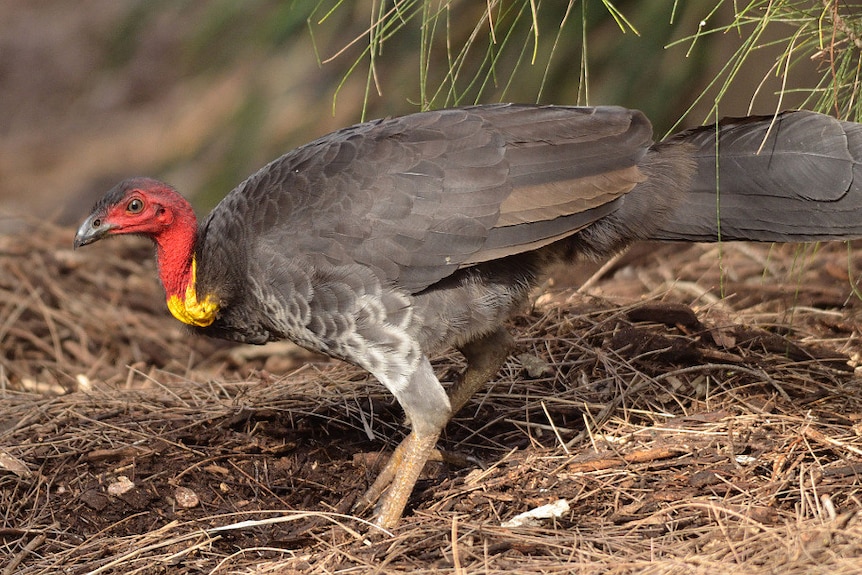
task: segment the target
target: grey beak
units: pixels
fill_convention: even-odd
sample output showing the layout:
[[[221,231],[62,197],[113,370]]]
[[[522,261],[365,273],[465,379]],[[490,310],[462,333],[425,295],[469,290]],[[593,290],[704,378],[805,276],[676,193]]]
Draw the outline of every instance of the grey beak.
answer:
[[[93,213],[81,224],[77,231],[74,241],[74,249],[96,242],[101,239],[118,226],[104,222],[104,215],[99,213]]]

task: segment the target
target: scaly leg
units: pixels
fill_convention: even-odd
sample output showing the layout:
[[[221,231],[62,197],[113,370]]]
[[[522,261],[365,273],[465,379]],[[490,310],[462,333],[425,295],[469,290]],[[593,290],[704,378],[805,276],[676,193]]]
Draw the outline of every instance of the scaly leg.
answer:
[[[514,340],[504,328],[501,327],[489,334],[460,347],[459,350],[467,360],[467,367],[460,380],[452,388],[449,395],[453,415],[457,413],[477,391],[499,372],[514,347]]]
[[[372,485],[354,506],[354,512],[378,504],[374,514],[376,523],[385,528],[394,527],[400,518],[425,463],[433,451],[440,433],[450,418],[450,404],[444,389],[435,375],[428,359],[423,356],[407,382],[392,381],[387,385],[403,408],[412,428],[411,432],[396,449]],[[381,381],[385,381],[381,374],[376,374]]]
[[[367,490],[360,501],[360,505],[369,506],[379,499],[379,503],[375,510],[375,524],[387,529],[395,527],[402,515],[405,507],[426,462],[435,448],[439,433],[421,437],[412,430],[409,435],[399,444],[371,487]]]
[[[411,420],[413,430],[398,446],[372,485],[357,503],[356,507],[367,507],[379,500],[375,513],[377,525],[386,528],[393,528],[400,519],[412,491],[425,464],[434,450],[441,431],[453,414],[460,410],[477,390],[496,374],[506,359],[513,346],[512,339],[504,329],[500,328],[494,332],[461,347],[460,350],[467,360],[467,368],[460,380],[452,389],[449,400],[452,410],[447,410],[444,417],[440,416],[441,411],[430,408],[437,403],[419,396],[431,389],[427,384],[428,373],[419,372],[413,381],[412,390],[408,390],[398,398]],[[431,371],[430,376],[437,383]],[[430,372],[430,363],[427,368]]]

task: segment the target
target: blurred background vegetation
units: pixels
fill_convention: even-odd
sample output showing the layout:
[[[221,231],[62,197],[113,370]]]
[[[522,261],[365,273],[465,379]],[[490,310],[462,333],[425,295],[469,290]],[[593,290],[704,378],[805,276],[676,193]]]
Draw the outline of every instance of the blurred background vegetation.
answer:
[[[150,175],[172,182],[206,212],[230,189],[269,160],[324,133],[361,120],[447,106],[502,101],[572,104],[616,104],[643,109],[654,123],[657,136],[729,115],[767,114],[780,109],[806,107],[848,118],[859,118],[860,4],[837,0],[377,0],[89,0],[4,0],[0,5],[0,225],[0,231],[14,231],[22,215],[74,224],[115,180],[132,175]]]

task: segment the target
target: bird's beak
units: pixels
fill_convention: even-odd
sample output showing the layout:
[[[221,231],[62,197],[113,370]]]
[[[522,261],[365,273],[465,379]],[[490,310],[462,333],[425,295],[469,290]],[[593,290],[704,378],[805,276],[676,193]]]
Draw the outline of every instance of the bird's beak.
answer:
[[[105,215],[97,212],[90,215],[80,226],[77,231],[74,241],[74,249],[96,242],[104,237],[119,226],[105,221]]]

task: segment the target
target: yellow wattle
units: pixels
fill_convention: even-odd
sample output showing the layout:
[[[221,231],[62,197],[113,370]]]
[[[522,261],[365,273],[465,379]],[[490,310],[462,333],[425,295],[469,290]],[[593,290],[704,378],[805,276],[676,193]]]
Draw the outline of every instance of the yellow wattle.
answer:
[[[203,299],[199,299],[195,290],[196,270],[196,262],[193,257],[191,265],[190,279],[185,291],[184,297],[179,294],[170,294],[167,298],[167,306],[172,315],[177,319],[187,324],[200,327],[210,326],[215,319],[219,308],[218,304],[212,296],[206,295]]]

